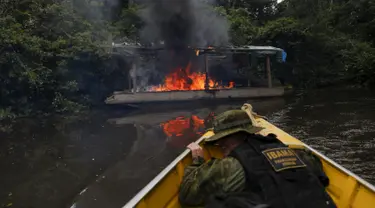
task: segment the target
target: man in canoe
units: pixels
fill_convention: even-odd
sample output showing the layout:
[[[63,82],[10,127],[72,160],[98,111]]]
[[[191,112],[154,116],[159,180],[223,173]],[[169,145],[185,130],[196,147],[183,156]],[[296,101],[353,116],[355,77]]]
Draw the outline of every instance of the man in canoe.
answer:
[[[193,207],[195,206],[211,208],[217,208],[232,207],[241,208],[245,207],[252,208],[333,208],[337,207],[324,189],[330,182],[323,171],[321,162],[318,158],[305,150],[290,149],[277,139],[276,135],[272,134],[265,136],[258,134],[263,128],[256,125],[255,119],[244,110],[231,110],[218,115],[213,122],[213,128],[215,135],[204,141],[209,144],[216,145],[221,148],[224,155],[223,159],[212,159],[208,162],[204,162],[202,148],[194,142],[187,146],[192,152],[193,164],[187,167],[180,187],[179,200],[181,205]]]

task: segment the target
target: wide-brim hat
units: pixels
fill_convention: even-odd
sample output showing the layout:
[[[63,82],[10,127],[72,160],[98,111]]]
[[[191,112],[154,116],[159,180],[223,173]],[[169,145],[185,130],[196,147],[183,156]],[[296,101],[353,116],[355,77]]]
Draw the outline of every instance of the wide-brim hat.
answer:
[[[206,142],[212,143],[229,135],[239,132],[246,132],[250,134],[253,134],[259,132],[265,128],[258,126],[252,122],[256,120],[255,119],[251,119],[246,111],[242,110],[230,110],[218,115],[213,121],[213,129],[214,135],[210,137],[205,139],[205,143]]]

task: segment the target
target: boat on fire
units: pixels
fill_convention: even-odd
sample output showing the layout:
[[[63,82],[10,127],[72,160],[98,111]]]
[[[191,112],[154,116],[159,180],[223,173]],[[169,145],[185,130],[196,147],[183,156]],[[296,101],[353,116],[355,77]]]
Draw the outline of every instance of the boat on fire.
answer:
[[[236,99],[251,98],[280,97],[290,91],[279,83],[272,76],[271,64],[278,62],[282,62],[282,49],[269,46],[243,46],[245,47],[210,48],[193,48],[189,49],[192,55],[191,59],[198,63],[195,67],[191,60],[186,66],[178,67],[164,77],[163,81],[160,85],[152,86],[143,86],[145,82],[143,78],[146,74],[139,72],[143,75],[136,75],[142,68],[140,66],[142,62],[139,57],[134,57],[131,72],[128,81],[129,85],[128,89],[123,91],[116,91],[104,101],[109,105],[122,104],[128,105],[135,104],[140,104],[160,102],[180,102],[200,100]],[[231,60],[233,56],[239,57],[241,67],[231,67],[219,66],[221,58]],[[157,54],[160,49],[155,49],[139,48],[138,51],[153,51]],[[259,70],[258,60],[264,61],[264,68]],[[224,80],[216,80],[214,74],[218,76],[224,77]],[[211,63],[219,67],[212,70]],[[196,68],[203,69],[202,71],[194,71]],[[231,80],[231,76],[236,77]]]
[[[304,148],[309,150],[314,154],[319,157],[323,165],[323,168],[330,180],[330,184],[326,189],[339,208],[373,208],[375,205],[375,187],[360,177],[341,166],[316,150],[270,123],[262,117],[255,115],[255,119],[258,125],[264,127],[260,134],[265,135],[272,133],[278,135],[279,140],[291,148]],[[181,206],[178,200],[178,196],[179,186],[183,176],[184,168],[192,163],[190,150],[186,150],[181,154],[131,199],[123,208],[138,207],[136,208],[161,207],[176,208]],[[195,142],[202,146],[204,150],[204,156],[206,160],[212,157],[221,158],[222,154],[219,149],[211,146],[204,145],[204,139],[214,135],[213,130],[209,130]]]

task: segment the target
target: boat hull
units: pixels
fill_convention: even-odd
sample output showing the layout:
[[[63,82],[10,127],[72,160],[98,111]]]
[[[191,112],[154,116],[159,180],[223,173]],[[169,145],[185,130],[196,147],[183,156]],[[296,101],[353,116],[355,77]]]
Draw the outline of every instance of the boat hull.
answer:
[[[231,89],[213,90],[207,91],[203,90],[189,91],[174,91],[152,92],[140,92],[136,93],[126,92],[115,92],[113,95],[106,99],[105,103],[113,105],[116,104],[138,104],[149,103],[172,102],[176,102],[204,100],[211,100],[234,99],[255,98],[276,97],[280,97],[284,95],[285,91],[283,87],[276,87],[274,88],[241,88]]]

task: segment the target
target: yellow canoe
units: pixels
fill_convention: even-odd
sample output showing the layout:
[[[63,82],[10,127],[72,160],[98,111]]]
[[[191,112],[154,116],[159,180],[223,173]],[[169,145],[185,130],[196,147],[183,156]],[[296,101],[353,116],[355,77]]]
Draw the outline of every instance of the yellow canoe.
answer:
[[[272,133],[276,134],[282,142],[292,148],[306,148],[310,150],[322,160],[324,170],[330,180],[330,184],[327,190],[339,208],[375,208],[375,187],[359,177],[333,161],[312,148],[261,118],[256,118],[258,124],[266,128],[259,133],[265,135]],[[180,155],[160,173],[123,207],[126,208],[134,207],[141,208],[163,208],[161,207],[174,208],[181,207],[178,201],[178,194],[179,186],[183,176],[184,168],[192,162],[190,150],[186,150]],[[202,140],[214,134],[212,131],[208,131],[196,142],[203,146],[206,160],[212,156],[220,158],[221,154],[219,150],[211,147],[205,147]]]

